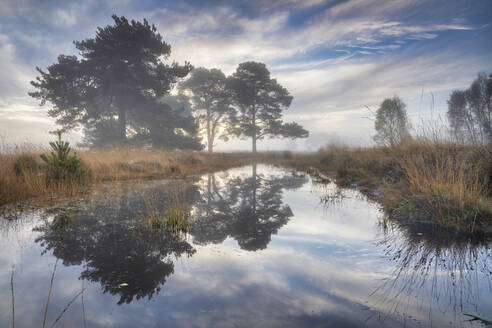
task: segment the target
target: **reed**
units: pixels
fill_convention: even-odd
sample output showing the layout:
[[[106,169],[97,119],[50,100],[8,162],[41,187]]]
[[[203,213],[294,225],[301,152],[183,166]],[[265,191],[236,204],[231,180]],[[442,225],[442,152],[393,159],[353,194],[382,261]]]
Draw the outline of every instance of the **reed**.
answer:
[[[290,167],[310,173],[331,177],[339,186],[356,187],[371,197],[377,198],[392,217],[429,220],[470,230],[480,227],[492,227],[492,151],[490,146],[468,145],[432,138],[417,138],[394,147],[350,147],[338,145],[330,145],[316,152],[307,153],[279,152],[266,152],[254,154],[242,152],[212,154],[190,151],[151,150],[142,148],[118,148],[103,150],[78,151],[78,155],[87,174],[86,179],[67,179],[57,184],[47,183],[39,155],[42,150],[17,147],[0,155],[0,205],[8,204],[15,209],[27,200],[44,202],[77,195],[86,190],[88,186],[106,181],[115,181],[131,179],[150,179],[188,176],[219,171],[256,162],[261,162]],[[150,213],[149,217],[154,217],[155,221],[166,221],[166,214]],[[181,213],[177,211],[169,214],[171,220],[180,217]]]
[[[153,228],[158,229],[164,228],[169,231],[175,233],[186,233],[191,225],[191,218],[190,211],[185,201],[185,196],[176,191],[172,194],[169,205],[164,208],[162,208],[157,200],[147,193],[144,190],[141,195],[145,205],[144,213],[137,213],[138,218],[145,223],[149,223]]]
[[[217,153],[211,154],[189,151],[150,150],[141,148],[120,148],[92,151],[78,151],[77,155],[81,158],[81,165],[86,173],[83,180],[79,176],[68,177],[57,183],[53,183],[40,157],[47,150],[24,147],[2,147],[9,150],[0,154],[0,205],[8,204],[16,206],[22,204],[16,204],[25,201],[44,202],[61,198],[72,197],[86,190],[88,186],[108,181],[118,181],[132,179],[150,179],[174,177],[185,177],[191,175],[223,170],[248,164],[263,155],[256,156],[246,153]]]
[[[367,148],[330,145],[315,153],[297,154],[291,159],[278,160],[278,164],[306,171],[316,175],[322,174],[331,177],[338,185],[346,187],[356,187],[367,195],[381,202],[389,215],[394,218],[401,219],[427,220],[434,221],[446,226],[453,226],[473,232],[476,228],[489,228],[492,224],[492,152],[490,146],[466,145],[447,141],[425,138],[419,138],[394,147],[371,147]]]
[[[180,200],[176,196],[174,206],[170,208],[166,211],[165,220],[165,224],[167,229],[173,232],[179,233],[180,232],[187,232],[190,226],[190,216],[189,212],[186,208],[186,206],[181,204]]]

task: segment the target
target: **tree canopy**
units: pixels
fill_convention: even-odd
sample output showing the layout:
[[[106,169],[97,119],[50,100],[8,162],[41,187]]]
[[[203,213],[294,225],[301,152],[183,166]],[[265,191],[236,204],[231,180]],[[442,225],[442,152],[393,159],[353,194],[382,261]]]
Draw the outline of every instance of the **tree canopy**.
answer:
[[[394,146],[401,143],[410,136],[409,132],[410,128],[405,108],[406,106],[400,98],[396,96],[385,99],[376,112],[375,127],[376,133],[374,139],[378,145],[387,146]]]
[[[199,130],[205,131],[208,151],[212,152],[216,139],[228,140],[229,137],[252,138],[252,151],[256,152],[257,140],[276,137],[293,138],[306,138],[309,132],[295,122],[285,123],[282,115],[289,107],[293,99],[288,90],[271,77],[264,63],[246,62],[240,64],[234,74],[228,78],[220,69],[198,68],[194,70],[189,62],[182,64],[167,62],[171,52],[171,46],[165,42],[155,27],[145,19],[141,22],[114,15],[114,25],[97,28],[95,37],[73,42],[80,53],[76,56],[59,55],[57,61],[44,70],[37,67],[39,75],[31,84],[36,89],[28,95],[40,100],[41,106],[49,102],[52,106],[48,113],[65,130],[82,128],[85,134],[84,143],[89,146],[105,146],[126,144],[149,145],[153,147],[203,149]],[[180,92],[178,96],[170,96],[177,84]],[[190,78],[182,81],[190,73]]]
[[[190,94],[193,109],[201,122],[206,134],[207,146],[209,152],[213,152],[214,142],[217,136],[224,140],[228,140],[228,135],[224,129],[229,122],[229,117],[233,111],[232,104],[232,93],[228,84],[228,79],[220,69],[209,69],[201,67],[195,69],[191,72],[190,77],[179,85],[181,92]]]
[[[465,90],[456,90],[452,92],[448,101],[448,109],[447,116],[450,124],[451,132],[457,139],[463,142],[480,143],[492,143],[492,74],[487,75],[482,72],[472,83],[469,89]]]
[[[168,94],[178,80],[185,77],[193,69],[190,63],[180,65],[175,62],[169,64],[165,62],[171,52],[171,47],[163,39],[154,25],[150,25],[146,19],[141,22],[133,20],[129,21],[124,17],[113,16],[114,24],[103,28],[98,27],[94,38],[74,42],[82,57],[60,55],[57,62],[48,67],[46,71],[37,68],[40,75],[31,83],[37,90],[28,94],[44,103],[49,102],[53,106],[48,113],[66,130],[81,126],[88,132],[88,140],[99,140],[100,144],[117,143],[123,144],[131,140],[144,140],[154,145],[171,147],[175,146],[199,149],[201,147],[196,137],[196,127],[191,115],[184,113],[182,107],[173,107],[163,102],[162,97]],[[169,143],[165,140],[164,135],[173,139]],[[166,130],[157,133],[158,128]]]
[[[228,237],[235,239],[241,249],[252,251],[266,249],[271,240],[271,236],[287,223],[293,215],[291,208],[283,202],[283,190],[294,190],[303,186],[307,181],[306,176],[291,175],[279,176],[272,174],[257,174],[257,165],[252,163],[252,172],[251,176],[240,175],[223,177],[216,180],[214,174],[208,174],[207,188],[202,189],[202,201],[196,203],[194,210],[195,218],[191,233],[194,238],[194,242],[200,244],[221,243]]]
[[[128,190],[108,198],[98,198],[75,210],[55,210],[52,214],[54,218],[45,220],[34,229],[39,233],[35,241],[43,248],[43,252],[50,252],[66,266],[84,265],[79,278],[100,284],[103,292],[119,296],[118,304],[130,303],[136,299],[151,298],[159,293],[169,278],[174,272],[174,263],[181,257],[189,257],[194,255],[196,250],[182,235],[171,233],[154,228],[139,217],[142,213],[146,213],[149,199],[155,203],[158,211],[164,211],[166,204],[173,203],[176,189],[164,188],[160,184],[149,188],[144,196],[136,196],[135,190]],[[180,185],[184,196],[192,203],[198,202],[200,195],[196,185],[187,182]],[[121,282],[129,283],[125,288],[121,288]]]
[[[233,92],[233,100],[238,110],[232,113],[230,117],[230,123],[229,132],[236,136],[252,138],[252,146],[253,152],[256,152],[256,146],[257,140],[279,136],[289,138],[305,138],[309,135],[308,131],[295,122],[286,124],[282,120],[283,111],[289,108],[293,98],[290,94],[287,89],[280,85],[276,80],[270,77],[270,73],[264,64],[250,61],[239,64],[236,70],[231,77],[230,85]]]

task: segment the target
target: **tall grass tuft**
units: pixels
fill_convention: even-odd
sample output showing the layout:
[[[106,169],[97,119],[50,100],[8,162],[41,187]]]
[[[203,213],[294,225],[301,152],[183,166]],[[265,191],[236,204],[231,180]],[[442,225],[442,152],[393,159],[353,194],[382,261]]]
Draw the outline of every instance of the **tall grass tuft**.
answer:
[[[153,228],[158,229],[164,228],[173,233],[185,233],[189,230],[191,217],[190,216],[190,212],[185,203],[184,199],[180,199],[177,192],[172,196],[172,202],[168,204],[163,209],[159,206],[157,201],[153,199],[151,195],[147,195],[145,192],[141,194],[145,204],[145,213],[140,216],[143,221],[151,224]]]
[[[401,219],[425,220],[437,222],[445,226],[452,226],[469,231],[479,228],[491,229],[492,225],[492,150],[490,146],[466,145],[437,138],[437,132],[430,138],[423,137],[414,139],[393,147],[353,147],[330,145],[315,153],[305,154],[296,154],[295,159],[284,159],[279,163],[299,169],[310,171],[316,170],[331,177],[341,186],[356,187],[363,192],[381,202],[391,217]]]
[[[398,160],[401,167],[406,176],[408,187],[408,194],[402,195],[401,205],[397,206],[401,210],[414,211],[418,209],[417,213],[423,213],[444,225],[453,225],[466,228],[473,231],[477,224],[482,225],[492,218],[492,208],[490,199],[488,195],[490,182],[484,172],[484,167],[479,163],[473,161],[473,154],[459,153],[446,153],[430,152],[427,153],[404,157]]]
[[[9,204],[25,201],[45,202],[47,200],[51,201],[59,197],[71,197],[84,190],[86,186],[107,181],[116,181],[132,179],[152,179],[174,177],[182,177],[194,174],[208,173],[248,164],[260,157],[272,157],[278,154],[264,154],[252,155],[248,153],[220,153],[208,154],[191,151],[152,150],[141,148],[113,148],[107,149],[78,151],[75,160],[72,155],[66,164],[58,165],[51,155],[46,156],[47,162],[41,159],[40,155],[48,151],[31,145],[0,145],[0,205]],[[61,172],[57,173],[55,167],[62,167]],[[58,181],[57,176],[65,177]],[[66,174],[66,172],[75,172],[75,174]]]
[[[178,199],[175,200],[175,205],[167,210],[165,217],[165,224],[167,229],[174,232],[187,232],[190,226],[190,216],[188,211],[182,207]]]

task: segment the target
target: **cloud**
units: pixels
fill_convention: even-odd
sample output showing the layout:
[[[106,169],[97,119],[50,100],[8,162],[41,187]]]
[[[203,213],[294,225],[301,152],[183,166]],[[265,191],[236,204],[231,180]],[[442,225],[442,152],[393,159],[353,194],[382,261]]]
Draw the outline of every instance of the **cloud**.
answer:
[[[253,18],[242,16],[230,7],[215,7],[213,14],[205,11],[192,9],[182,12],[166,8],[150,14],[151,19],[164,34],[172,39],[174,59],[184,58],[199,66],[223,66],[228,72],[238,63],[245,60],[255,60],[274,63],[280,60],[289,60],[297,56],[303,56],[320,47],[329,48],[360,48],[358,54],[371,55],[369,49],[387,52],[399,49],[406,43],[413,40],[433,39],[439,36],[440,32],[456,30],[469,30],[473,28],[464,24],[464,20],[455,21],[451,24],[411,24],[395,20],[390,20],[382,16],[384,11],[369,10],[372,15],[363,12],[356,16],[343,18],[356,9],[360,10],[360,3],[354,4],[347,2],[341,9],[337,6],[331,7],[312,17],[306,19],[300,27],[291,27],[288,22],[292,14],[289,10],[278,11]],[[409,2],[399,2],[399,5],[391,6],[391,11],[403,10],[405,6],[409,6]],[[303,65],[318,65],[307,60]]]
[[[5,0],[2,8],[0,28],[0,109],[32,106],[32,110],[40,108],[26,95],[30,81],[35,75],[34,66],[45,67],[54,61],[59,53],[76,54],[72,41],[92,36],[97,26],[103,26],[111,22],[110,15],[114,13],[137,19],[149,18],[172,48],[171,60],[182,62],[188,59],[194,66],[219,67],[227,74],[232,73],[240,62],[250,60],[265,62],[275,77],[291,91],[295,100],[286,115],[286,120],[300,120],[319,141],[322,133],[341,135],[348,133],[355,139],[366,138],[373,125],[358,118],[364,115],[363,104],[375,106],[386,97],[397,93],[406,100],[420,93],[421,89],[445,92],[455,88],[462,88],[468,85],[478,71],[491,69],[485,57],[490,56],[491,49],[481,41],[490,29],[487,25],[490,21],[476,20],[476,16],[490,8],[490,4],[479,1],[471,7],[460,0],[441,3],[426,0],[381,2],[377,0],[350,0],[341,2],[317,0],[306,1],[292,0],[247,2],[249,1],[201,3],[190,1],[164,5],[150,3],[145,7],[138,2],[126,1],[45,2]],[[33,115],[33,122],[40,118],[35,111],[16,115],[19,122],[24,122],[28,115]],[[265,142],[265,147],[283,147],[287,142]],[[348,128],[349,124],[356,124],[360,135]],[[232,142],[230,147],[246,147],[240,142]],[[466,40],[470,46],[467,52],[463,44]],[[15,120],[12,110],[8,115],[10,120]],[[339,125],[331,125],[335,117]],[[481,38],[473,39],[478,34]]]
[[[49,21],[55,26],[58,27],[70,27],[74,26],[77,22],[77,17],[76,19],[75,11],[73,10],[56,9],[51,16]]]
[[[0,106],[4,105],[10,101],[8,100],[16,97],[23,96],[23,92],[31,79],[31,75],[28,69],[22,65],[17,60],[16,47],[10,40],[9,36],[0,34]]]
[[[29,141],[46,141],[52,139],[48,132],[57,128],[53,120],[47,117],[45,109],[38,106],[36,102],[27,95],[31,81],[34,77],[34,69],[26,67],[19,62],[16,48],[8,36],[0,35],[0,137],[6,138],[6,142],[15,143]]]
[[[373,105],[379,103],[386,97],[396,94],[406,97],[419,93],[423,88],[434,92],[459,88],[469,83],[486,61],[486,57],[462,58],[452,52],[430,53],[414,56],[413,52],[392,58],[381,58],[377,60],[362,59],[348,63],[327,66],[309,70],[300,70],[293,74],[289,72],[277,74],[278,79],[286,85],[302,104],[294,104],[303,106],[303,114],[312,114],[309,107],[316,106],[313,111],[338,111],[359,109],[366,105]]]

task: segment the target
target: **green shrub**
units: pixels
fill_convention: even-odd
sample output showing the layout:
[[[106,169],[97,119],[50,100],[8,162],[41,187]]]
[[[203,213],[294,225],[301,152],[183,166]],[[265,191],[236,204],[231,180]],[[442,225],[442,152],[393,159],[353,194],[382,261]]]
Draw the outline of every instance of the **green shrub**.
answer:
[[[58,136],[58,141],[50,142],[50,145],[53,151],[49,155],[43,154],[39,155],[42,159],[47,170],[47,183],[69,180],[77,180],[80,182],[86,174],[86,170],[82,166],[81,160],[75,152],[70,156],[71,149],[68,142],[61,140],[61,134],[59,131]]]

